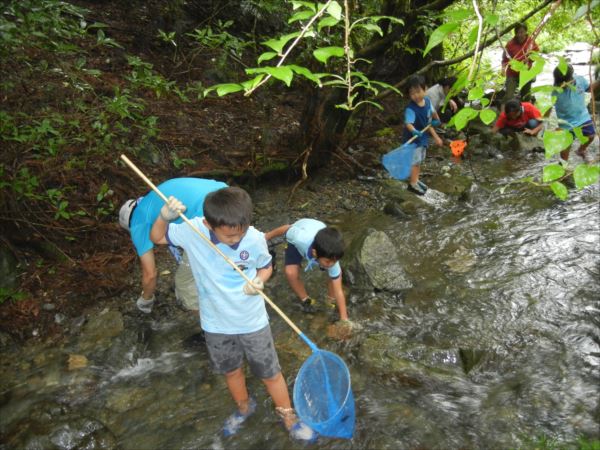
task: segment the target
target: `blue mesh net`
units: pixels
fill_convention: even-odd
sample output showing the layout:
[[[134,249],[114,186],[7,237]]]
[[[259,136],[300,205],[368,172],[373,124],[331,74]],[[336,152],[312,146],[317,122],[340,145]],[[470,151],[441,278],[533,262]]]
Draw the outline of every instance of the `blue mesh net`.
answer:
[[[305,361],[296,378],[293,394],[294,404],[297,414],[305,423],[322,436],[351,439],[353,435],[355,423],[354,401],[351,387],[349,370],[341,358],[333,353],[322,350],[317,350]]]
[[[399,180],[404,180],[409,178],[412,165],[413,154],[417,144],[406,144],[389,152],[382,157],[382,164],[392,177]]]

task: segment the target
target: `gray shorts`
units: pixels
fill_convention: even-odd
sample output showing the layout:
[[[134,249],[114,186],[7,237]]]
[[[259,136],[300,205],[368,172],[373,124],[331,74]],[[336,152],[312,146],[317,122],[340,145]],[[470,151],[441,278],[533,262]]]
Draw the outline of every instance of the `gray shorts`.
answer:
[[[426,155],[426,147],[420,146],[414,149],[414,151],[412,161],[412,165],[418,165],[422,164],[425,159]]]
[[[175,295],[178,300],[185,309],[192,311],[197,311],[199,308],[199,298],[194,276],[193,276],[187,252],[183,252],[183,257],[177,268],[174,279],[175,281]]]
[[[254,375],[262,379],[272,378],[281,371],[271,332],[270,326],[268,325],[262,329],[252,333],[231,335],[205,332],[206,345],[213,368],[216,373],[225,374],[242,367],[245,356]]]

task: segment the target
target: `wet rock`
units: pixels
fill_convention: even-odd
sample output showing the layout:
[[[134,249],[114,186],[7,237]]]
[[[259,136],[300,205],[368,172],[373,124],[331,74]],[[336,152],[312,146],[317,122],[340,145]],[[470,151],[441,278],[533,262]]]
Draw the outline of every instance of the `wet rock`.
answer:
[[[400,263],[400,259],[393,242],[384,232],[371,229],[367,229],[353,240],[346,254],[344,266],[348,275],[347,279],[354,288],[374,289],[396,292],[413,287]]]
[[[83,368],[87,366],[88,365],[88,361],[85,355],[81,355],[71,354],[70,356],[69,354],[68,365],[68,370],[74,370]]]
[[[464,273],[469,272],[472,267],[477,263],[477,259],[475,254],[473,250],[470,250],[461,245],[444,264],[451,272],[458,273]]]
[[[521,153],[525,153],[538,152],[544,148],[543,143],[539,138],[532,136],[527,135],[523,133],[515,133],[512,138],[511,144],[514,150]]]
[[[124,330],[123,319],[121,313],[117,311],[105,309],[97,315],[93,315],[88,321],[82,329],[81,340],[82,344],[93,345],[100,341],[109,339],[119,335]]]
[[[393,378],[401,383],[406,385],[419,386],[437,381],[447,381],[457,376],[463,376],[462,371],[461,361],[457,351],[450,349],[442,349],[426,346],[422,344],[407,342],[401,338],[381,333],[370,335],[362,344],[359,351],[359,358],[370,370],[373,374],[386,378]]]
[[[451,176],[436,177],[431,180],[429,184],[430,188],[434,189],[447,195],[461,196],[470,190],[473,182],[472,178],[461,174],[457,168],[452,168],[449,172],[445,172]]]

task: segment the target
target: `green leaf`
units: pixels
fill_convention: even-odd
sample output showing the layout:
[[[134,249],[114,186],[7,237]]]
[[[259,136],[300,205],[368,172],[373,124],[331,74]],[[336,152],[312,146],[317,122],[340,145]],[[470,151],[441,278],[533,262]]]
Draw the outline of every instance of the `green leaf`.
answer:
[[[568,198],[568,192],[567,188],[563,183],[556,181],[552,183],[551,182],[550,187],[551,189],[558,198],[564,201]]]
[[[509,62],[510,68],[515,71],[518,72],[524,71],[528,69],[528,66],[524,63],[520,61],[515,59],[511,59]]]
[[[481,120],[484,124],[488,125],[494,121],[496,117],[496,112],[490,109],[484,109],[480,111],[479,115]]]
[[[323,47],[317,49],[313,51],[313,55],[314,55],[316,59],[325,64],[330,57],[343,57],[345,53],[343,47]]]
[[[576,167],[574,171],[573,176],[577,189],[581,189],[585,187],[593,184],[597,182],[599,178],[600,170],[600,166],[594,165],[581,164]]]
[[[587,143],[589,140],[589,138],[582,133],[581,126],[579,126],[572,129],[577,139],[583,144]]]
[[[548,130],[544,133],[543,142],[544,140],[545,154],[546,158],[548,159],[566,149],[569,148],[573,141],[573,136],[566,130],[562,129],[554,131]]]
[[[480,99],[480,104],[484,107],[488,106],[490,104],[490,100],[489,99],[484,97]]]
[[[337,1],[333,1],[327,8],[327,13],[334,18],[339,21],[342,17],[342,8]]]
[[[470,120],[474,119],[479,114],[477,110],[469,107],[465,107],[458,112],[454,117],[454,125],[457,130],[460,130],[466,126]]]
[[[292,1],[293,10],[304,7],[309,8],[311,11],[316,12],[316,6],[314,2],[306,1]]]
[[[295,73],[301,75],[317,84],[320,88],[322,85],[320,79],[322,75],[313,73],[308,69],[304,67],[295,65],[289,65],[288,67]]]
[[[545,60],[540,57],[531,56],[535,61],[532,66],[530,70],[521,71],[519,74],[519,90],[526,84],[533,79],[542,72],[545,65]]]
[[[340,21],[332,17],[327,17],[322,19],[318,22],[317,28],[319,32],[325,27],[330,27],[336,25]]]
[[[565,174],[565,169],[561,165],[557,164],[552,164],[544,167],[543,170],[542,182],[546,183],[554,181],[564,176]]]
[[[265,52],[260,55],[257,61],[257,64],[260,64],[261,62],[270,60],[278,56],[278,53],[274,52]]]
[[[275,51],[279,54],[281,54],[284,47],[290,40],[295,38],[300,35],[300,31],[283,36],[278,39],[271,39],[267,41],[263,42],[264,45],[269,47]]]
[[[265,76],[264,74],[261,74],[256,77],[252,79],[246,81],[240,84],[243,86],[243,87],[245,91],[250,91],[250,90],[255,88]]]
[[[213,86],[206,90],[205,89],[205,94],[211,90],[216,90],[218,96],[222,96],[243,90],[243,86],[240,84],[228,83],[220,84]]]
[[[305,20],[313,17],[314,13],[311,11],[304,10],[296,13],[291,17],[288,20],[288,24],[297,21]]]
[[[446,12],[444,13],[445,17],[452,21],[458,22],[469,18],[473,16],[473,10],[471,9],[461,9],[459,10],[452,11]]]
[[[494,14],[486,14],[484,17],[484,21],[488,23],[489,25],[494,26],[498,23],[499,19],[499,16]]]
[[[559,62],[557,66],[558,70],[564,75],[567,73],[568,67],[568,63],[566,59],[564,57],[560,56],[559,57]]]
[[[470,30],[468,37],[468,43],[469,47],[470,47],[474,46],[477,40],[478,31],[479,29],[479,25],[476,25],[475,27]]]
[[[447,35],[457,29],[460,23],[453,22],[449,22],[442,25],[432,32],[430,36],[429,41],[425,50],[423,56],[427,55],[431,49],[435,47],[441,43]]]
[[[574,16],[573,21],[575,21],[586,15],[588,13],[588,9],[590,11],[599,5],[600,5],[600,0],[591,0],[593,1],[589,4],[585,4],[579,7]]]
[[[484,93],[483,88],[479,86],[475,87],[469,91],[468,95],[468,99],[469,101],[478,100],[482,97],[483,97]]]
[[[382,38],[384,34],[383,31],[378,25],[370,23],[366,23],[368,24],[358,24],[355,26],[362,28],[366,29],[366,30],[378,33]]]
[[[292,70],[287,66],[281,66],[279,67],[269,67],[265,68],[266,72],[275,78],[282,81],[289,87],[291,84],[294,74]]]

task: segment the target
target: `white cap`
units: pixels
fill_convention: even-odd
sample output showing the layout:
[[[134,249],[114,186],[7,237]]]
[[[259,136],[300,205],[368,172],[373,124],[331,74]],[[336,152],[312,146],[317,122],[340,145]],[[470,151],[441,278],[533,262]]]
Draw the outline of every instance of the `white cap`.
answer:
[[[137,205],[137,199],[129,199],[124,203],[120,209],[119,214],[119,223],[124,229],[129,230],[130,226],[130,222],[133,211]]]

